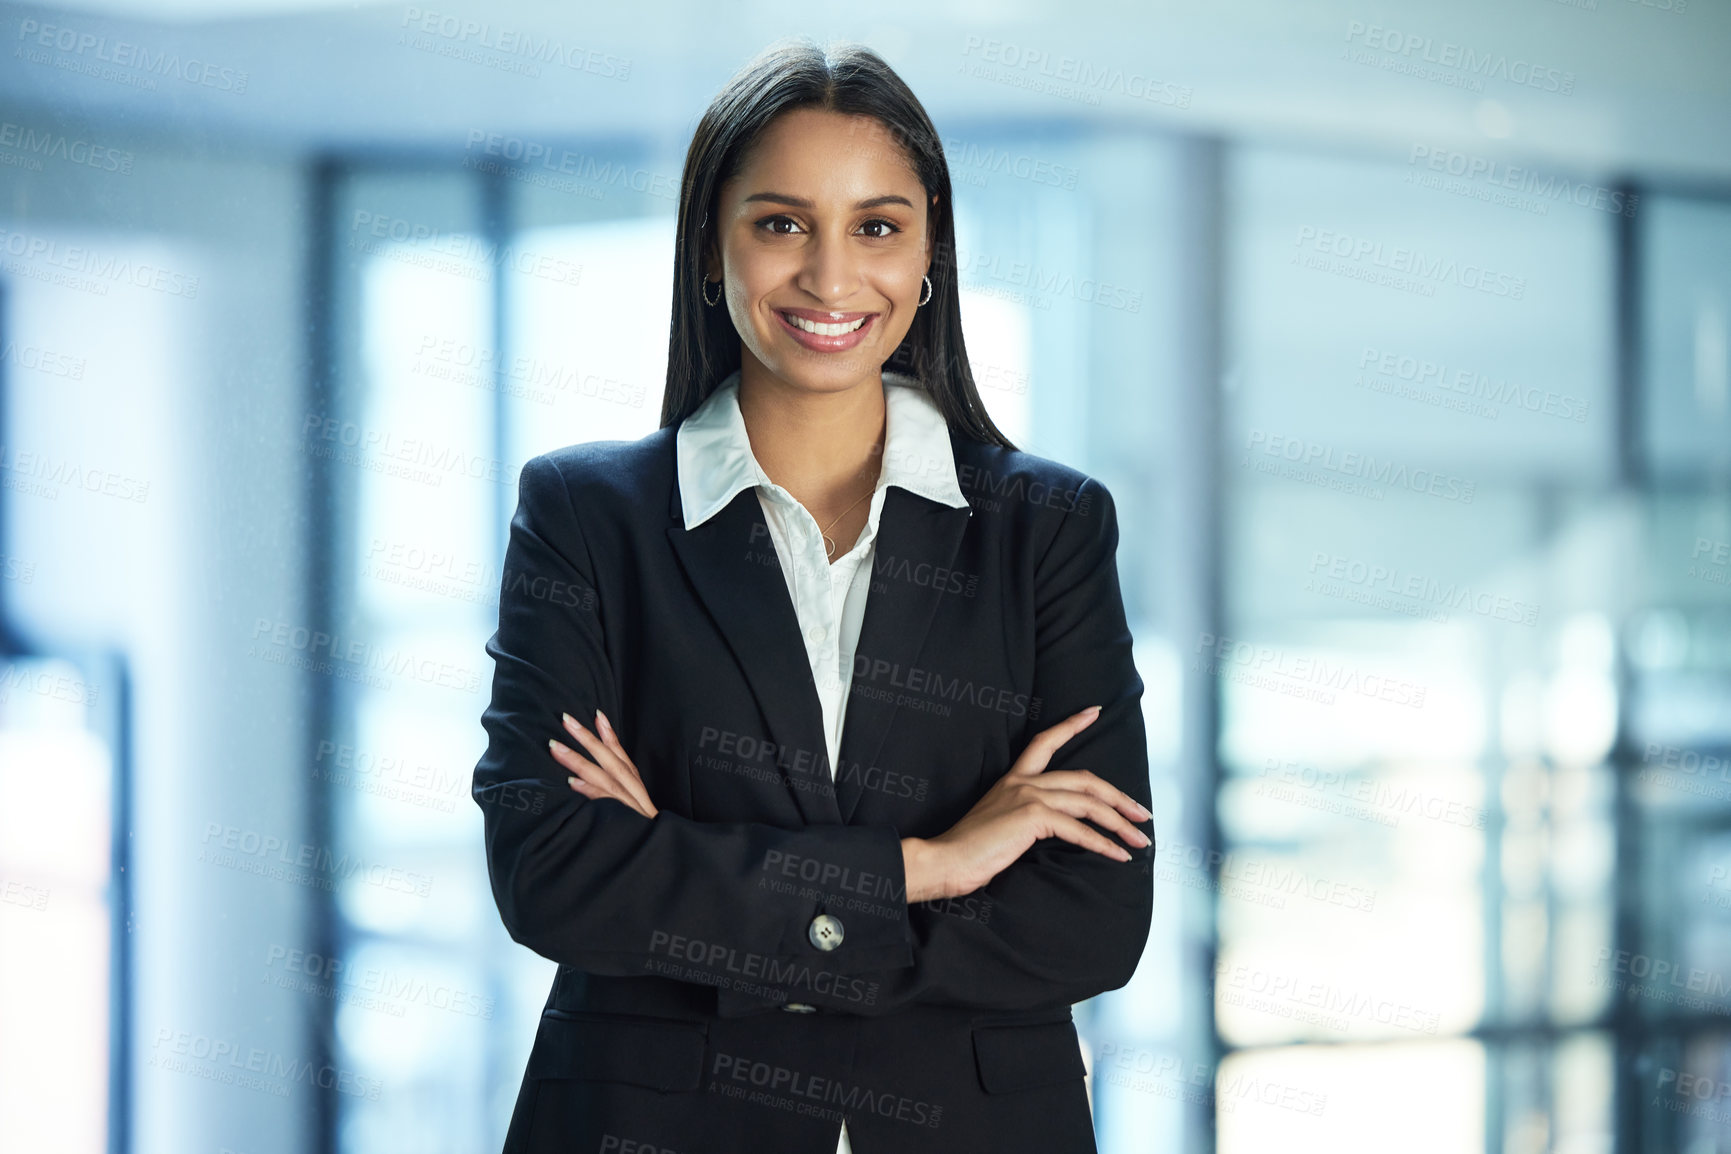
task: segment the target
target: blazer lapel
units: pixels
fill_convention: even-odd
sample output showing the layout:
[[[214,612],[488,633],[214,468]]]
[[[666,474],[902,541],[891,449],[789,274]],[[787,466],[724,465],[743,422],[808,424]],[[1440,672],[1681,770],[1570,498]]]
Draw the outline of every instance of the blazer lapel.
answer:
[[[886,488],[872,560],[873,572],[854,662],[854,675],[846,704],[834,793],[842,822],[848,822],[864,790],[865,775],[881,747],[897,709],[898,688],[916,662],[943,594],[936,581],[921,583],[892,575],[877,579],[880,564],[912,573],[923,563],[943,570],[951,567],[971,516],[972,508],[947,506],[893,485]],[[811,709],[822,715],[814,691]],[[797,627],[791,632],[797,647]]]
[[[794,609],[779,564],[762,564],[751,554],[766,552],[774,559],[774,544],[763,528],[763,514],[754,489],[742,489],[724,509],[688,532],[680,518],[666,533],[692,584],[732,650],[763,713],[773,741],[790,750],[806,753],[820,766],[826,754],[821,707]],[[783,778],[807,824],[840,824],[842,819],[833,787],[823,773],[813,789],[797,788],[785,766]]]

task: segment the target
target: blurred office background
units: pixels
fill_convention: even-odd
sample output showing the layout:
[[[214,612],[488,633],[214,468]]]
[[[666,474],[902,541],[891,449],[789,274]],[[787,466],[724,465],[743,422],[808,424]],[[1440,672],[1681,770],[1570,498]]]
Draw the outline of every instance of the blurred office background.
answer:
[[[1102,1151],[1719,1152],[1731,1150],[1731,44],[1731,10],[1719,0],[877,5],[442,3],[438,7],[311,0],[98,0],[0,9],[0,1119],[0,1147],[21,1151],[428,1154],[498,1149],[554,966],[508,939],[492,906],[468,775],[481,752],[500,564],[521,462],[562,443],[642,436],[657,425],[665,362],[674,210],[684,146],[708,97],[750,54],[785,33],[865,40],[902,72],[941,129],[955,184],[967,343],[992,415],[1023,448],[1079,466],[1112,488],[1122,519],[1118,561],[1143,673],[1159,847],[1155,928],[1134,982],[1077,1008]]]

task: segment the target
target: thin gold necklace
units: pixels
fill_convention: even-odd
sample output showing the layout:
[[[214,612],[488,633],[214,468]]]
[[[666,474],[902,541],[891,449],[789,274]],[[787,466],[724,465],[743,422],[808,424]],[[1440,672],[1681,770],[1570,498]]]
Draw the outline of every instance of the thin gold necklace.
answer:
[[[829,537],[827,529],[832,527],[844,516],[868,496],[877,491],[874,484],[874,489],[852,503],[844,511],[831,521],[829,526],[819,531],[826,544],[826,558],[833,562],[836,545],[833,539]]]

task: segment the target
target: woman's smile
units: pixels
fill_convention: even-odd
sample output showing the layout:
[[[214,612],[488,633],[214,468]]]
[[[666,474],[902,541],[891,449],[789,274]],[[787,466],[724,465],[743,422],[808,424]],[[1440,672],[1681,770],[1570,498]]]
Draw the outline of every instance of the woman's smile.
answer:
[[[825,353],[845,351],[859,345],[873,329],[877,313],[843,312],[803,309],[774,309],[774,313],[785,332],[804,348]]]

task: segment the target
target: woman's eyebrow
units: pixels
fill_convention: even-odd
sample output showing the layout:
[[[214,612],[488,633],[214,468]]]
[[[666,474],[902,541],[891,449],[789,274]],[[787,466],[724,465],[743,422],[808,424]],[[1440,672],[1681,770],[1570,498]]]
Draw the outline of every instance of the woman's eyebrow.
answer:
[[[742,203],[749,203],[755,201],[766,201],[785,204],[808,209],[813,208],[813,202],[807,199],[774,192],[759,192],[746,197]],[[866,209],[889,204],[898,204],[910,208],[914,207],[910,201],[901,195],[889,194],[861,200],[854,205],[854,209]]]

